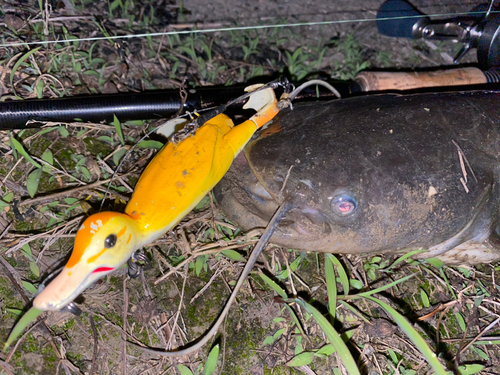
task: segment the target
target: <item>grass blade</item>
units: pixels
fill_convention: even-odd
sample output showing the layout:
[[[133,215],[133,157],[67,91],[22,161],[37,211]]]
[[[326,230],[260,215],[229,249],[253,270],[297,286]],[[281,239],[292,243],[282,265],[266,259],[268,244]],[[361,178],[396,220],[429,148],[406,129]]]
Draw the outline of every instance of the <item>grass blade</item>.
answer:
[[[114,115],[114,121],[113,121],[115,129],[121,142],[122,146],[125,145],[125,142],[121,126],[121,124],[116,115]]]
[[[11,136],[10,140],[13,146],[16,150],[18,152],[29,162],[34,166],[37,168],[42,168],[42,166],[33,159],[24,148],[23,146],[18,140]]]
[[[473,375],[481,372],[485,367],[485,366],[478,364],[466,364],[468,365],[459,366],[458,369],[460,373],[460,375]]]
[[[305,331],[304,331],[300,321],[297,316],[294,310],[287,304],[285,304],[285,306],[289,312],[297,328],[299,329],[300,333],[304,336],[306,335]]]
[[[211,351],[210,352],[206,361],[203,374],[206,375],[212,375],[215,370],[217,363],[219,352],[219,345],[215,345]]]
[[[263,273],[261,272],[260,271],[259,275],[276,293],[284,299],[287,299],[288,297],[285,291],[275,282]]]
[[[164,144],[158,141],[150,140],[143,140],[138,143],[138,147],[145,148],[157,149],[161,149],[164,145]]]
[[[294,357],[289,361],[286,364],[286,366],[293,367],[297,367],[309,365],[313,360],[314,358],[314,353],[312,352],[302,352]]]
[[[293,300],[305,310],[312,315],[321,328],[336,351],[340,359],[350,375],[360,375],[360,372],[351,353],[342,339],[330,323],[316,308],[299,298]]]
[[[387,312],[415,345],[432,367],[436,375],[447,375],[447,371],[443,368],[436,355],[431,349],[425,341],[406,319],[394,309],[387,304],[373,297],[365,296],[364,298],[378,305]]]
[[[363,292],[353,296],[348,296],[348,298],[352,298],[352,299],[361,297],[365,298],[373,294],[375,294],[390,288],[407,280],[413,277],[417,274],[412,274],[392,282],[379,288],[365,292]]]
[[[333,263],[325,256],[325,272],[327,288],[328,301],[328,305],[331,316],[335,318],[337,302],[337,291],[335,275],[333,267]]]
[[[6,352],[10,346],[26,328],[29,324],[35,320],[42,312],[42,311],[32,307],[23,316],[18,322],[15,326],[8,338],[3,348],[3,352]]]
[[[428,250],[424,250],[420,249],[421,250],[415,250],[408,253],[404,255],[399,258],[393,263],[388,267],[379,271],[383,272],[386,272],[400,263],[414,255],[427,251]]]
[[[330,260],[336,268],[343,288],[344,297],[345,295],[346,297],[349,291],[349,279],[345,270],[343,266],[337,258],[332,254],[325,254],[326,258]]]
[[[38,278],[40,275],[40,271],[38,266],[36,262],[35,261],[31,261],[30,264],[30,269],[34,276],[36,276]]]
[[[35,169],[29,174],[27,178],[26,185],[28,192],[32,199],[35,195],[38,189],[39,184],[42,172],[42,169]]]
[[[29,51],[25,54],[16,62],[11,71],[10,76],[10,84],[14,91],[15,93],[15,88],[13,82],[15,74],[17,70],[23,62],[40,49],[42,47],[38,47],[34,49]]]
[[[221,252],[222,255],[232,260],[237,261],[245,261],[245,259],[241,254],[234,250],[228,249],[230,250],[225,250]]]
[[[369,321],[365,316],[364,318],[363,314],[348,303],[345,301],[340,300],[342,301],[338,301],[347,308],[355,315],[362,320],[367,323],[369,323]]]
[[[21,283],[25,289],[31,293],[36,294],[38,291],[36,287],[31,283],[26,281],[21,281]]]
[[[193,375],[192,371],[190,369],[183,365],[178,365],[177,367],[181,375]]]
[[[54,161],[53,155],[51,151],[52,150],[46,149],[43,153],[41,157],[44,161],[51,165],[53,165]]]

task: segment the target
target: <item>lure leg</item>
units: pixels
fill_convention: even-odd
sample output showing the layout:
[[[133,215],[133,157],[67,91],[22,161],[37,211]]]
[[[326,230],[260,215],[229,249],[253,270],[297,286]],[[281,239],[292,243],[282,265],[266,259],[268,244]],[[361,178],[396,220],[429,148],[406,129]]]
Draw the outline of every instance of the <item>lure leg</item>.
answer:
[[[151,266],[149,259],[144,253],[143,249],[140,249],[131,256],[127,262],[128,270],[128,274],[130,278],[135,278],[139,276],[141,271],[150,270]]]

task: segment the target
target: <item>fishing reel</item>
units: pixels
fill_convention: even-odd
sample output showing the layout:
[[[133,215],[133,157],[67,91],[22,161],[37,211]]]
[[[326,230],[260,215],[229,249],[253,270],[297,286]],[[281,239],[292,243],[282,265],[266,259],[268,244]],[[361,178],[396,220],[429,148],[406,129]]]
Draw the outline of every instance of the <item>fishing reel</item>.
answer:
[[[387,0],[379,9],[377,15],[377,25],[379,32],[385,35],[395,37],[403,37],[415,39],[452,40],[462,43],[462,47],[453,62],[457,63],[471,49],[476,48],[478,63],[483,70],[500,66],[500,8],[494,5],[494,1],[489,5],[484,4],[472,9],[468,15],[452,19],[438,20],[432,20],[409,3],[403,0]]]

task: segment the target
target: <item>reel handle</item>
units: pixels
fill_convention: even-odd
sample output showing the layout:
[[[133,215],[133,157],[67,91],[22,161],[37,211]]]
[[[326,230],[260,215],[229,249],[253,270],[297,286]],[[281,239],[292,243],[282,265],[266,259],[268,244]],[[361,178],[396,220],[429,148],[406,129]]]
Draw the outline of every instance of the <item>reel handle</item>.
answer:
[[[500,83],[500,69],[493,69],[484,72],[477,68],[471,67],[425,72],[360,72],[354,79],[354,83],[359,90],[364,92],[377,91],[398,91],[413,90],[421,88],[432,87],[458,86],[492,84],[496,84]]]

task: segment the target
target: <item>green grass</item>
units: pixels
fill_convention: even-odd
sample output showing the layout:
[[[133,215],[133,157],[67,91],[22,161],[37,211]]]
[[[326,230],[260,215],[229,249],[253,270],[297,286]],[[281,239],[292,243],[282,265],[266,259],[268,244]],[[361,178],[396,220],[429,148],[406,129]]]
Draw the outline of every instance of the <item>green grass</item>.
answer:
[[[369,370],[380,371],[373,364],[376,359],[383,373],[410,375],[432,371],[439,373],[453,368],[452,356],[459,354],[459,364],[466,363],[470,367],[455,369],[455,373],[474,374],[486,363],[496,363],[486,340],[477,341],[461,353],[461,349],[478,333],[473,323],[476,313],[485,323],[495,321],[489,312],[496,309],[491,303],[499,288],[489,276],[491,272],[487,267],[480,276],[471,270],[446,267],[435,262],[417,262],[404,258],[397,263],[388,258],[374,257],[352,267],[347,260],[338,257],[277,250],[266,258],[270,266],[262,277],[253,277],[230,314],[228,348],[238,345],[239,351],[228,358],[222,371],[245,372],[251,361],[263,363],[264,373],[289,373],[289,367],[309,366],[319,374],[330,372],[338,357],[355,374],[370,364]],[[80,94],[178,87],[185,75],[191,85],[230,84],[247,81],[255,77],[286,73],[296,82],[320,72],[327,77],[348,80],[371,64],[365,48],[349,31],[332,40],[315,39],[315,43],[297,43],[291,30],[287,28],[149,37],[138,40],[110,40],[113,35],[160,30],[162,20],[151,2],[141,14],[132,0],[111,0],[100,5],[111,23],[88,21],[77,34],[76,28],[49,21],[47,36],[42,22],[30,24],[26,29],[5,31],[4,38],[9,42],[31,40],[66,39],[51,45],[33,48],[25,46],[7,49],[1,57],[8,98],[52,98]],[[21,217],[14,215],[14,206],[19,201],[109,178],[112,169],[151,126],[147,123],[123,124],[117,120],[108,125],[57,126],[49,130],[12,132],[1,140],[3,149],[10,150],[0,162],[1,174],[25,189],[25,194],[2,185],[0,206],[5,218],[14,223],[9,234],[22,235],[23,244],[15,236],[1,243],[1,252],[14,251],[13,257],[8,258],[28,288],[37,286],[51,266],[67,256],[73,239],[61,237],[76,230],[77,222],[65,232],[63,224],[98,209],[106,188],[70,194],[20,208]],[[213,321],[225,298],[228,286],[233,285],[250,244],[217,254],[220,243],[238,245],[248,240],[241,231],[214,222],[223,218],[211,216],[182,229],[190,243],[198,244],[186,255],[179,230],[148,250],[157,268],[147,274],[147,284],[151,285],[159,275],[172,271],[167,281],[152,288],[159,307],[156,313],[174,314],[179,304],[187,304],[190,299],[180,300],[183,277],[187,277],[186,295],[193,296],[209,281],[214,271],[222,267],[224,277],[217,280],[216,290],[203,295],[191,306],[180,307],[183,317],[182,329],[190,334],[183,342],[191,341]],[[109,277],[88,294],[90,307],[105,345],[120,349],[123,320],[121,301],[122,277]],[[362,327],[382,318],[395,322],[400,328],[396,335],[399,341],[378,347],[363,332]],[[2,315],[11,326],[25,303],[13,296],[9,282],[2,278],[0,288]],[[127,320],[130,332],[145,343],[159,346],[158,321],[143,327],[134,316],[134,309]],[[148,139],[125,160],[123,172],[134,166],[141,171],[151,156],[149,147],[156,148],[162,143]],[[202,353],[180,371],[196,374],[213,369],[214,361]],[[105,205],[120,210],[128,191],[118,180],[111,185],[112,196]],[[15,356],[15,365],[27,371],[21,358],[25,353],[40,353],[39,342],[29,335],[26,343]],[[63,340],[78,341],[79,325],[71,321],[53,329]],[[137,308],[145,288],[139,279],[131,282],[131,308]],[[269,323],[266,327],[263,316],[245,321],[253,305],[260,308],[261,298]],[[416,319],[424,309],[437,310],[444,302],[450,305],[422,323]],[[68,359],[83,369],[88,353],[69,352]],[[49,367],[53,366],[57,357],[41,338],[44,345],[42,354]],[[52,234],[36,240],[32,236],[54,228],[60,238],[45,248]],[[88,12],[94,5],[94,1],[74,1],[76,12]],[[391,66],[391,53],[379,52],[374,59],[384,66]],[[76,41],[95,33],[106,38],[98,41]],[[135,186],[139,172],[125,178],[128,185]],[[121,363],[118,355],[110,350],[110,363]],[[371,346],[375,352],[367,363],[363,356]],[[427,362],[420,370],[421,356],[414,353],[424,353]],[[5,342],[8,327],[4,327],[1,338]],[[211,210],[211,202],[207,198],[204,209]],[[91,332],[86,319],[82,319],[84,327]],[[199,249],[215,242],[212,248]],[[107,169],[102,162],[109,157]],[[410,273],[417,276],[404,279]]]

